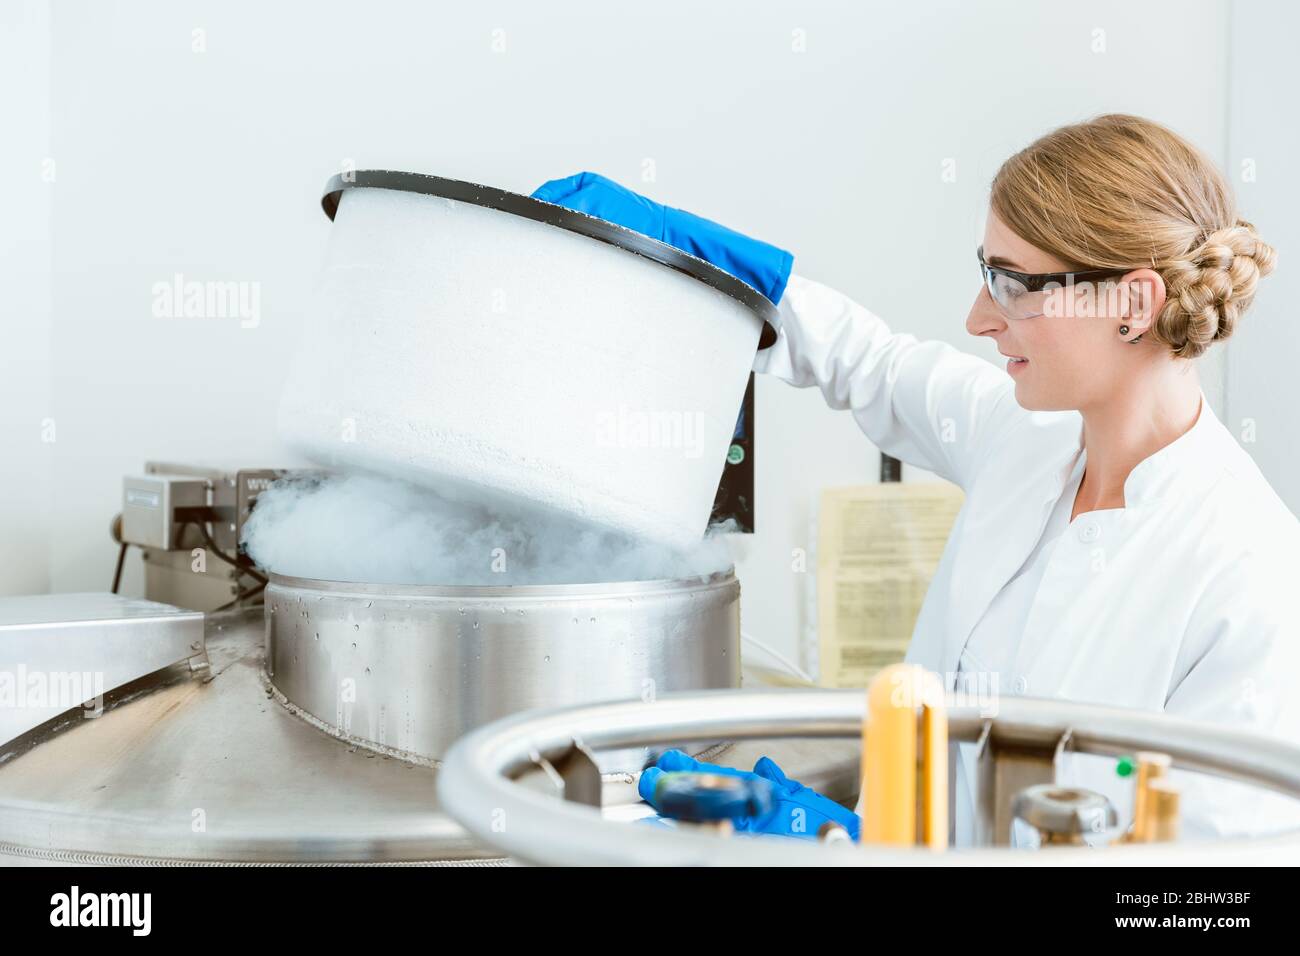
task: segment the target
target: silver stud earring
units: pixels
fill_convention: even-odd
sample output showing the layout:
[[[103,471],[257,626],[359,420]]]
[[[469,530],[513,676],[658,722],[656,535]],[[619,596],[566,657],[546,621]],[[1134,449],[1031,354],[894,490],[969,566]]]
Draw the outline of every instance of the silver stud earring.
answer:
[[[1119,329],[1119,333],[1123,336],[1128,334],[1130,330],[1127,325],[1121,325]]]

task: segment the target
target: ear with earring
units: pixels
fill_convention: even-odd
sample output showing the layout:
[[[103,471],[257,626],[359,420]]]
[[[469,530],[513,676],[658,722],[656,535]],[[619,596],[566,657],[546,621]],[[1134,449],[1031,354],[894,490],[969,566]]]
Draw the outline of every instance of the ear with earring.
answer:
[[[1124,312],[1140,317],[1148,316],[1148,308],[1158,308],[1163,301],[1163,286],[1161,278],[1157,274],[1146,278],[1136,278],[1124,286],[1128,294],[1124,301]],[[1132,331],[1128,323],[1119,325],[1119,334],[1129,344],[1136,344],[1141,341],[1144,333],[1140,332],[1130,340],[1126,338]]]

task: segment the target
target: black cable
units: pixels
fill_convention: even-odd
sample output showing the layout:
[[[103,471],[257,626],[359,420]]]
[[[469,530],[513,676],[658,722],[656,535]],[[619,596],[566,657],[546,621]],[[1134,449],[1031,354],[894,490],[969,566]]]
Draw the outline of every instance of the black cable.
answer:
[[[128,542],[121,542],[112,584],[111,593],[116,594],[118,593],[124,566],[124,561],[127,551],[130,546]]]
[[[185,521],[180,524],[181,532],[192,523],[199,528],[207,548],[213,555],[242,573],[246,574],[263,585],[269,583],[267,578],[258,572],[225,554],[214,541],[210,532],[204,523],[190,521]]]
[[[218,611],[225,610],[261,592],[269,582],[268,578],[255,570],[226,555],[215,542],[206,524],[196,518],[209,514],[211,509],[185,509],[196,514],[192,518],[179,520],[176,538],[177,545],[183,540],[185,530],[191,525],[196,525],[202,534],[207,550],[242,574],[247,575],[258,582],[255,586],[241,591],[229,602],[215,609]],[[118,594],[124,567],[125,557],[131,542],[121,541],[110,593]]]

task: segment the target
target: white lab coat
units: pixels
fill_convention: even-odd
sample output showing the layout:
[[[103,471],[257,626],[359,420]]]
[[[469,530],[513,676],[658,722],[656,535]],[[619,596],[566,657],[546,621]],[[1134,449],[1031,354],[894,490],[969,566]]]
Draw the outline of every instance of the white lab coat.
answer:
[[[1103,525],[1084,514],[1072,521],[1060,540],[1074,549],[1072,561],[1055,552],[1027,613],[1025,634],[1012,660],[987,663],[1000,669],[1000,693],[1065,699],[1166,713],[1300,741],[1299,525],[1205,401],[1199,419],[1188,433],[1139,464],[1125,482],[1125,508]],[[990,363],[938,342],[892,333],[878,317],[831,289],[793,275],[780,307],[783,326],[777,344],[759,355],[754,368],[801,387],[818,386],[832,408],[848,409],[869,439],[884,452],[955,482],[966,496],[916,623],[907,659],[940,674],[951,690],[965,642],[993,599],[1030,555],[1081,451],[1081,416],[1076,412],[1029,412],[1017,405],[1010,376]],[[1242,786],[1183,773],[1183,831],[1187,838],[1268,832],[1300,827],[1300,803]],[[1079,755],[1059,770],[1062,780],[1109,793],[1126,821],[1131,784],[1115,777],[1114,761]],[[957,843],[968,842],[972,794],[957,788]],[[1096,560],[1077,561],[1080,546]]]

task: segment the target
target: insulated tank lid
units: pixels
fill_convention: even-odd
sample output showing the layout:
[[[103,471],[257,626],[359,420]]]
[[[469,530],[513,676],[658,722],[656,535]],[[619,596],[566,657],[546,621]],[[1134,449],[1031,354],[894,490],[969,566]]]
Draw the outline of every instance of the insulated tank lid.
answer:
[[[327,183],[320,202],[326,214],[333,221],[344,191],[351,188],[377,188],[426,194],[482,206],[562,228],[627,250],[690,276],[729,296],[754,312],[763,323],[758,348],[764,350],[776,341],[779,318],[777,307],[753,287],[709,262],[623,226],[556,204],[489,186],[423,174],[389,170],[359,170],[333,176]]]

